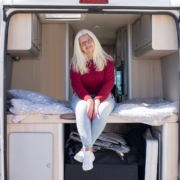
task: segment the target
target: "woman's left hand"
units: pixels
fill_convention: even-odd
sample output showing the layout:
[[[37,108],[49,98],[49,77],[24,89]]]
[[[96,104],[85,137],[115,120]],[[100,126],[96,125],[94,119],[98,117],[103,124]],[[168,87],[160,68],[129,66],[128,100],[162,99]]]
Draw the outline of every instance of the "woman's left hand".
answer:
[[[95,99],[94,102],[94,106],[93,115],[92,119],[95,119],[98,113],[98,109],[100,104],[100,101],[97,99]]]

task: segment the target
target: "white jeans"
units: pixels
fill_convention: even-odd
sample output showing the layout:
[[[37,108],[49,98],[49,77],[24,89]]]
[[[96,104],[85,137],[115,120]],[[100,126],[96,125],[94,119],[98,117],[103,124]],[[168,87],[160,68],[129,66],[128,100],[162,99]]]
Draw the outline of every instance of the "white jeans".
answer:
[[[77,128],[82,141],[83,146],[87,148],[90,147],[92,147],[96,140],[99,136],[103,130],[106,124],[107,120],[115,105],[115,101],[113,96],[110,94],[107,98],[107,99],[100,103],[98,111],[98,113],[95,119],[91,120],[88,118],[87,111],[87,102],[81,99],[75,94],[70,100],[70,107],[74,110],[76,114],[76,118]]]

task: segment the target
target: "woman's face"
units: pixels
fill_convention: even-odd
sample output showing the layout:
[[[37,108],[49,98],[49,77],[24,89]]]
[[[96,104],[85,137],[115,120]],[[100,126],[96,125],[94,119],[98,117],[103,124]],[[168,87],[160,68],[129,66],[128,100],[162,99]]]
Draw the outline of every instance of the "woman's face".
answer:
[[[79,37],[79,43],[82,51],[87,54],[88,57],[92,57],[93,55],[93,53],[95,46],[93,39],[87,34],[85,34]]]

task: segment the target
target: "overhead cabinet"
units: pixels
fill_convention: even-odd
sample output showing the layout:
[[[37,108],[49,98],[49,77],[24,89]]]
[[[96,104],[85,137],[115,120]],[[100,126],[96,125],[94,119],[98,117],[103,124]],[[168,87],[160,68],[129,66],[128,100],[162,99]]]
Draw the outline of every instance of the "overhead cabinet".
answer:
[[[36,15],[37,14],[17,14],[13,15],[10,21],[9,27],[8,38],[8,52],[11,56],[30,57],[38,57],[40,56],[41,46],[41,25]]]
[[[171,16],[165,15],[143,15],[140,19],[139,18],[133,26],[133,45],[134,57],[140,59],[158,59],[161,57],[177,52],[178,48],[177,36],[176,29],[176,25],[174,20]]]

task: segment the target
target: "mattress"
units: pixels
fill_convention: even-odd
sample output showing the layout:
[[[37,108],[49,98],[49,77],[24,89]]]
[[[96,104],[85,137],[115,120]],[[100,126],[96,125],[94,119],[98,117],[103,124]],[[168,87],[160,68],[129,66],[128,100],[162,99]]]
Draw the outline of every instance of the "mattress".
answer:
[[[173,114],[178,114],[179,108],[178,109],[179,103],[178,101],[172,102],[165,101],[161,98],[148,98],[146,99],[142,98],[135,98],[137,99],[132,99],[122,103],[116,105],[116,106],[111,113],[109,117],[108,122],[115,123],[127,122],[128,123],[140,123],[147,124],[153,126],[159,126],[165,124],[169,118]],[[12,120],[12,122],[17,123],[25,119],[29,118],[31,114],[44,114],[39,117],[46,121],[50,118],[56,119],[55,122],[60,123],[58,122],[67,123],[71,123],[75,122],[75,115],[73,118],[63,117],[59,118],[57,114],[61,115],[67,114],[74,113],[74,111],[65,105],[61,103],[51,104],[52,105],[38,104],[34,103],[20,99],[11,99],[12,107],[8,110],[15,115]],[[174,122],[174,120],[170,120],[170,122]],[[54,115],[49,117],[49,114]]]

